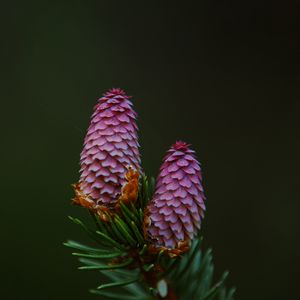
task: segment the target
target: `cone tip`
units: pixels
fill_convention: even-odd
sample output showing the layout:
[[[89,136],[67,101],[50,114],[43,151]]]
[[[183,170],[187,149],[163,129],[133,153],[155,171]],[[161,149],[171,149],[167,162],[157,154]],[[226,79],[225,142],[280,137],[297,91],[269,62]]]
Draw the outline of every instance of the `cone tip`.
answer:
[[[190,144],[189,144],[181,140],[178,140],[172,147],[173,149],[178,150],[186,150],[192,145]]]
[[[128,96],[127,96],[124,90],[120,88],[113,88],[109,89],[106,93],[105,91],[104,96],[117,96],[119,95],[125,97],[130,97]]]

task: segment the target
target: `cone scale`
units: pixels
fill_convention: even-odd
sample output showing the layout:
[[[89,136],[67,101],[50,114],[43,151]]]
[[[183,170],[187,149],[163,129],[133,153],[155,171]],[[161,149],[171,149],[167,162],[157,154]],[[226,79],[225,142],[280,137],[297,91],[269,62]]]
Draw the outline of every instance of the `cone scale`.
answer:
[[[144,231],[150,241],[155,248],[161,248],[186,251],[190,243],[197,235],[201,224],[201,220],[204,216],[205,206],[204,202],[205,198],[202,185],[202,177],[200,165],[195,156],[195,152],[189,148],[189,145],[180,141],[173,145],[168,152],[160,169],[153,198],[148,205],[144,225]]]
[[[118,200],[122,193],[122,189],[126,184],[128,179],[125,174],[133,171],[140,172],[140,158],[136,120],[137,115],[133,108],[128,96],[120,89],[111,89],[100,98],[94,108],[94,112],[91,118],[91,122],[84,140],[84,147],[81,153],[80,160],[81,169],[79,183],[75,186],[76,196],[74,202],[88,208],[97,205],[107,207],[112,207]]]

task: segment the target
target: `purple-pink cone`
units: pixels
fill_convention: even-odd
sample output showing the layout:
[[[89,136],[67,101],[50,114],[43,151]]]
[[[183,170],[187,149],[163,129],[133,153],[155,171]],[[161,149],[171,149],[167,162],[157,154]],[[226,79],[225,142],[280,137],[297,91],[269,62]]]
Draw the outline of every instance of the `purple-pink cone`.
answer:
[[[84,147],[80,157],[81,170],[81,174],[79,183],[81,191],[97,204],[108,206],[116,202],[121,193],[121,187],[126,183],[125,175],[129,166],[140,172],[140,157],[137,133],[136,117],[136,113],[132,108],[132,104],[123,90],[119,89],[111,89],[100,98],[94,109],[94,112],[91,118],[91,122],[84,141]]]
[[[205,198],[202,185],[202,176],[199,162],[196,160],[194,151],[190,149],[188,144],[179,141],[173,145],[168,152],[160,169],[153,198],[150,202],[147,209],[147,216],[145,222],[145,228],[146,234],[156,248],[162,247],[170,249],[179,249],[180,245],[189,244],[197,234],[200,228],[201,220],[204,216],[205,206],[204,202]]]

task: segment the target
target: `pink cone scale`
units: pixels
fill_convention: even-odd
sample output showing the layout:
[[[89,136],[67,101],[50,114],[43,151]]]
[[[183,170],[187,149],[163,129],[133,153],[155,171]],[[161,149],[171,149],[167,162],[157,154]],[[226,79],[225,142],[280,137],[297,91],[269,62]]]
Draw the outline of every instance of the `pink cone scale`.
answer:
[[[79,182],[81,191],[97,204],[107,206],[116,202],[121,193],[122,186],[126,183],[125,175],[129,166],[135,170],[140,171],[140,158],[136,120],[137,115],[133,108],[130,100],[123,90],[119,89],[111,89],[100,98],[94,108],[94,112],[91,118],[91,122],[84,141],[84,147],[80,157],[81,173]]]
[[[185,243],[189,244],[197,234],[200,228],[201,220],[204,216],[205,206],[204,202],[205,198],[202,185],[202,177],[200,164],[195,157],[195,152],[189,148],[187,143],[179,141],[174,144],[168,152],[160,169],[153,198],[148,205],[145,226],[146,234],[155,247],[161,247],[171,249],[177,249],[179,245]]]

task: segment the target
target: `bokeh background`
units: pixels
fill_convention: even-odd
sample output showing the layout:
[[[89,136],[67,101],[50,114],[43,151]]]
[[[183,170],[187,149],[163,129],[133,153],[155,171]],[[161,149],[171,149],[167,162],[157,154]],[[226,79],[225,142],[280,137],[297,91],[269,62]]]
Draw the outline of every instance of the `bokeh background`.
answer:
[[[237,286],[236,300],[297,299],[299,294],[300,260],[299,177],[300,161],[299,154],[300,104],[299,78],[300,56],[299,16],[300,8],[296,1],[226,1],[206,0],[177,2],[157,1],[40,1],[7,1],[1,4],[1,68],[4,75],[1,81],[1,200],[1,299],[97,299],[86,291],[100,282],[97,273],[87,273],[76,270],[77,262],[61,244],[68,238],[85,240],[79,229],[68,221],[67,215],[84,216],[83,211],[69,205],[73,193],[70,185],[78,180],[79,156],[92,108],[103,92],[112,87],[121,87],[130,94],[138,112],[144,169],[150,175],[156,176],[164,153],[175,140],[182,139],[192,143],[203,166],[208,209],[203,227],[206,247],[213,247],[217,275],[227,268],[231,271],[228,284]]]

